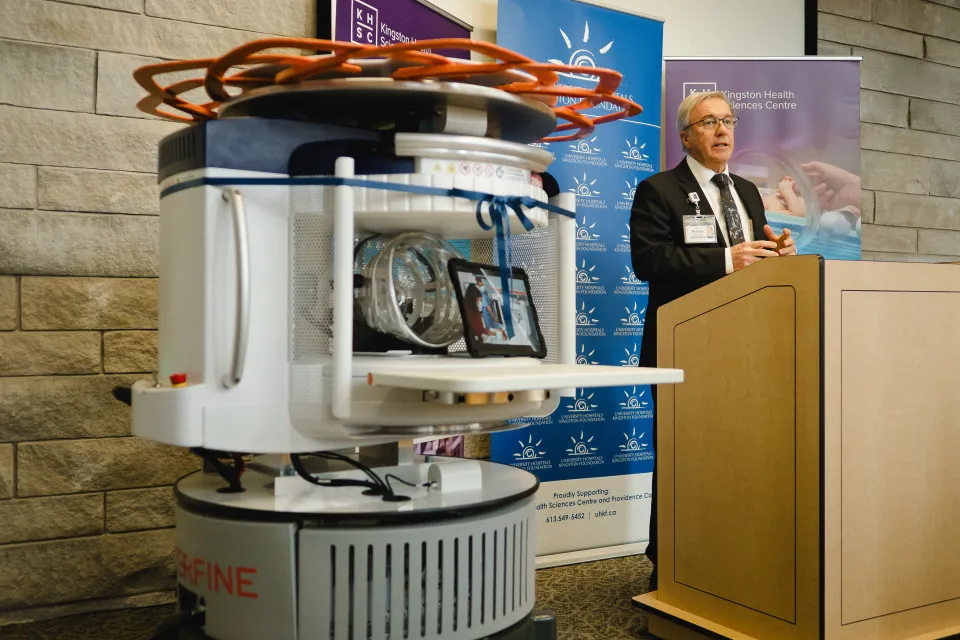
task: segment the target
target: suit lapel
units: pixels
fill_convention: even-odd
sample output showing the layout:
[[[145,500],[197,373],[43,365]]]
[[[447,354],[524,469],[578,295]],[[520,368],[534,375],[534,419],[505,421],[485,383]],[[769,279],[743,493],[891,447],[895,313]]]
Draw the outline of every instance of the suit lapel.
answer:
[[[686,157],[673,169],[676,176],[685,202],[687,201],[688,194],[694,192],[698,194],[700,201],[701,214],[713,217],[716,230],[717,244],[721,246],[726,246],[726,242],[719,227],[715,213],[692,172],[687,162]],[[690,208],[689,214],[684,215],[693,215],[696,210],[693,204],[687,204]]]

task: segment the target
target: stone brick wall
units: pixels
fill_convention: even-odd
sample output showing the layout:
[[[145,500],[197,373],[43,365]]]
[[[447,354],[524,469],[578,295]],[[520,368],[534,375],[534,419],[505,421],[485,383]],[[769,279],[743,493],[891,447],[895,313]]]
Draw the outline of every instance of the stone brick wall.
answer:
[[[862,163],[864,196],[863,219],[863,246],[865,259],[909,261],[955,261],[960,254],[960,0],[819,0],[819,47],[821,55],[862,55],[861,79]]]
[[[134,106],[142,93],[132,80],[132,69],[157,60],[216,55],[249,40],[268,35],[312,36],[315,0],[0,0],[0,247],[0,624],[91,610],[171,602],[174,580],[171,482],[200,465],[188,453],[130,437],[129,410],[111,397],[111,387],[132,382],[153,370],[156,353],[158,206],[155,174],[157,141],[179,126],[140,114]]]

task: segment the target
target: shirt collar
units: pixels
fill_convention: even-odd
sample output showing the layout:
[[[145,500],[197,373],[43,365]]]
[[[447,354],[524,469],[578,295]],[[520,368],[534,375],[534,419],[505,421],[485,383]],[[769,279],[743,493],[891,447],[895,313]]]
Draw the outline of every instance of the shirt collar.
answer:
[[[711,183],[711,179],[717,173],[711,169],[706,167],[690,155],[687,155],[686,158],[688,165],[695,178],[702,188]],[[729,177],[729,165],[727,165],[722,173]]]

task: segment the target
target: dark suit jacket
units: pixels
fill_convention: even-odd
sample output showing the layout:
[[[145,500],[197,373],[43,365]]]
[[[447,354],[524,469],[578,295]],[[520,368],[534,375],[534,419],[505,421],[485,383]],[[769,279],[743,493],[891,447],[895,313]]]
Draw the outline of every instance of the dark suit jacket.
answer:
[[[640,366],[656,367],[657,313],[659,307],[726,275],[724,250],[727,246],[718,225],[716,232],[717,243],[688,245],[684,243],[682,216],[695,214],[694,205],[686,201],[690,192],[699,193],[701,214],[713,216],[713,211],[685,159],[674,168],[649,177],[638,186],[632,208],[630,224],[632,261],[635,274],[639,280],[648,282],[650,290],[640,356]],[[762,200],[757,187],[746,179],[730,174],[738,194],[752,223],[754,240],[767,239],[763,230],[766,221]]]

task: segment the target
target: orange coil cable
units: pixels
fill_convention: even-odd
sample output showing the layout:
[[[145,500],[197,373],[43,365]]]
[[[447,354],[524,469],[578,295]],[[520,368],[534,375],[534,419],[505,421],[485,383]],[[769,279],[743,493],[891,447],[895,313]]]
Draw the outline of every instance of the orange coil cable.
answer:
[[[614,70],[538,62],[495,44],[456,38],[435,39],[377,47],[352,43],[304,38],[269,38],[251,42],[231,50],[221,57],[152,64],[137,69],[133,77],[148,95],[136,104],[141,111],[177,122],[194,122],[218,118],[220,106],[237,97],[228,91],[228,86],[243,92],[270,85],[291,85],[327,74],[357,75],[363,68],[353,62],[363,59],[382,58],[405,63],[390,74],[393,79],[410,81],[437,80],[453,81],[514,71],[524,74],[529,80],[510,82],[496,88],[511,94],[547,102],[562,123],[554,132],[574,131],[566,135],[543,138],[542,142],[556,142],[580,139],[592,133],[597,125],[637,115],[643,111],[639,104],[615,94],[623,76]],[[476,63],[446,57],[423,49],[466,50],[493,58],[495,62]],[[156,75],[193,70],[205,70],[204,77],[186,79],[164,86],[157,82]],[[560,85],[560,72],[596,79],[596,84],[589,88]],[[293,49],[331,51],[331,55],[317,56],[261,53],[269,49]],[[209,101],[198,104],[184,98],[183,94],[201,87],[206,91]],[[613,105],[617,110],[600,116],[587,115],[584,110],[596,108],[603,103]],[[238,66],[241,70],[232,74],[227,73]],[[170,112],[162,105],[181,113]],[[559,104],[565,98],[570,104]]]

